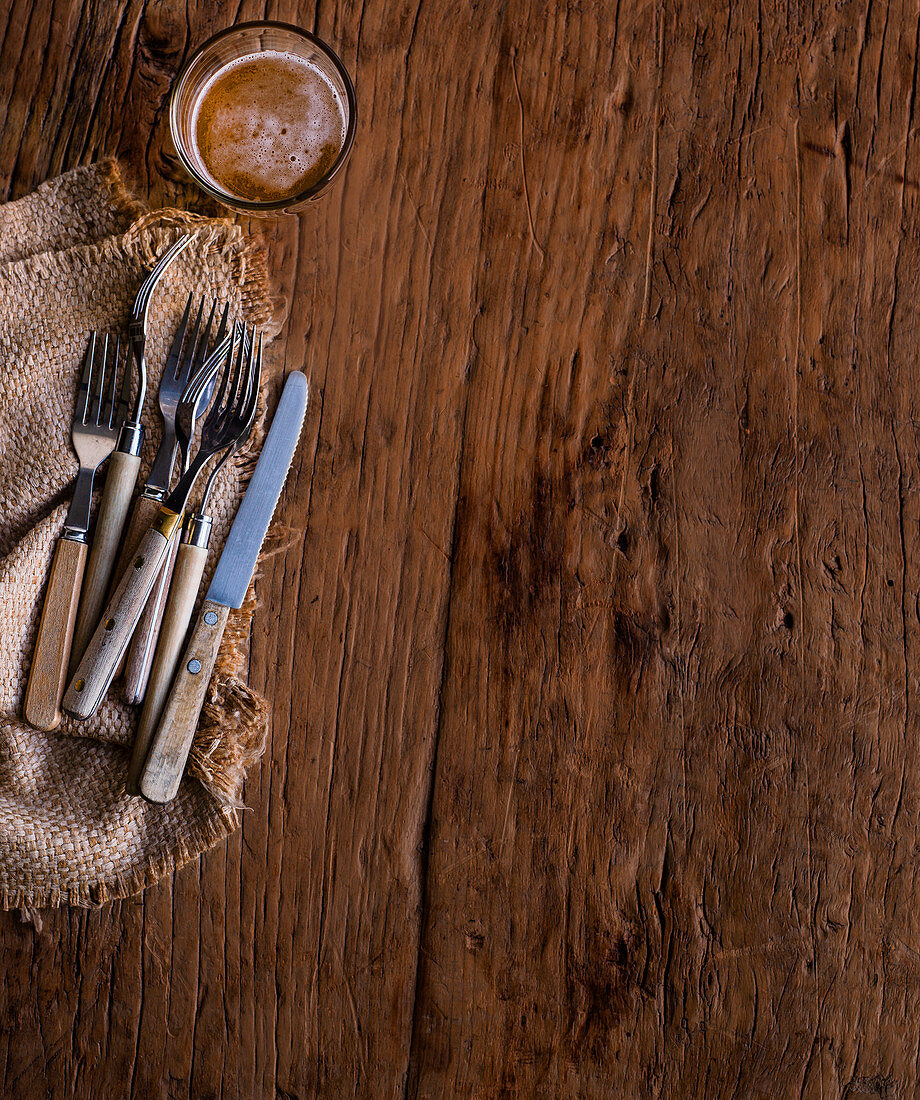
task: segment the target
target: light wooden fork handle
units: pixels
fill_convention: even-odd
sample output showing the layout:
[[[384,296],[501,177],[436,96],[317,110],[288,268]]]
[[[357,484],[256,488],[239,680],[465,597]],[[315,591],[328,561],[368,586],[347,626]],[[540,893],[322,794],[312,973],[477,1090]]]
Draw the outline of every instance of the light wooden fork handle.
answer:
[[[114,594],[115,588],[128,565],[135,555],[141,540],[152,524],[159,510],[162,501],[142,495],[136,498],[125,527],[115,567],[112,572],[105,602],[109,602]]]
[[[106,599],[140,465],[140,457],[115,450],[111,455],[85,576],[73,640],[71,669],[78,664],[95,630]]]
[[[85,720],[94,714],[112,679],[129,642],[166,555],[170,537],[181,517],[161,510],[160,516],[141,541],[135,557],[129,564],[79,664],[63,699],[63,709],[75,717]]]
[[[105,600],[106,605],[110,603],[118,583],[129,563],[135,555],[140,542],[146,532],[150,527],[163,501],[141,494],[135,500],[125,527],[115,568],[112,572]],[[116,676],[124,669],[126,661],[123,657],[116,672]],[[72,664],[70,671],[74,672],[78,654]]]
[[[128,773],[128,791],[133,794],[139,793],[139,780],[166,700],[189,625],[207,558],[207,548],[184,543],[179,545],[171,584],[145,696],[144,703]]]
[[[166,602],[171,592],[171,584],[180,538],[178,528],[169,542],[166,558],[149,596],[131,640],[124,666],[124,697],[129,704],[136,705],[142,703],[145,697]]]
[[[74,628],[87,554],[86,542],[61,537],[56,545],[48,581],[24,699],[23,713],[27,722],[38,730],[56,729],[61,720],[61,700],[64,690]]]
[[[229,613],[229,607],[206,599],[197,617],[190,640],[183,655],[146,760],[140,781],[140,793],[150,801],[160,803],[170,802],[178,791]]]

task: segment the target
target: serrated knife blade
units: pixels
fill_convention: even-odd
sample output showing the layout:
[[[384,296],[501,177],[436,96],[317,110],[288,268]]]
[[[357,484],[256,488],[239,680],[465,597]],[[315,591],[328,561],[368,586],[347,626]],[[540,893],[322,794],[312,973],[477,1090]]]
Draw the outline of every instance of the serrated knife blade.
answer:
[[[267,437],[251,480],[235,518],[205,599],[238,609],[245,598],[260,550],[282,489],[297,446],[306,408],[308,389],[306,377],[301,372],[292,372],[288,377]]]

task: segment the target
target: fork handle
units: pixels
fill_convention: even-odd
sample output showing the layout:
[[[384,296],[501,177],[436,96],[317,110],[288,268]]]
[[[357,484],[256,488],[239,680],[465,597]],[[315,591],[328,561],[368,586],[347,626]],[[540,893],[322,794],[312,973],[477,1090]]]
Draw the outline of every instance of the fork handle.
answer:
[[[183,542],[179,545],[173,578],[158,640],[128,774],[128,791],[133,794],[139,793],[139,781],[173,678],[199,589],[208,553],[207,548]]]
[[[115,566],[112,573],[105,603],[111,600],[116,586],[128,564],[134,557],[141,540],[152,524],[163,501],[149,497],[142,493],[135,500],[126,524]]]
[[[178,528],[170,540],[166,558],[145,606],[140,619],[132,637],[124,667],[124,697],[129,704],[138,705],[144,701],[167,598],[170,593],[179,542]]]
[[[73,640],[71,669],[78,663],[94,633],[102,611],[117,556],[131,498],[136,482],[141,460],[139,456],[116,450],[111,455],[91,549],[88,561]]]
[[[59,539],[55,549],[48,581],[24,699],[23,711],[26,721],[35,728],[49,731],[57,728],[61,720],[61,699],[63,694],[77,610],[87,553],[86,543],[65,537]]]
[[[182,658],[144,767],[140,782],[140,793],[150,802],[164,803],[175,797],[183,775],[229,613],[229,607],[206,599],[197,618],[190,640]]]
[[[122,577],[85,652],[63,699],[63,709],[77,718],[85,720],[94,714],[113,677],[128,644],[166,555],[171,533],[182,517],[161,509],[160,516],[141,541],[135,557]]]
[[[162,503],[162,499],[148,496],[145,492],[136,498],[125,527],[115,567],[111,575],[106,597],[104,603],[108,604],[114,595],[116,586],[128,565],[135,555],[140,542],[146,532],[151,526]],[[124,657],[116,673],[117,676],[125,667]]]

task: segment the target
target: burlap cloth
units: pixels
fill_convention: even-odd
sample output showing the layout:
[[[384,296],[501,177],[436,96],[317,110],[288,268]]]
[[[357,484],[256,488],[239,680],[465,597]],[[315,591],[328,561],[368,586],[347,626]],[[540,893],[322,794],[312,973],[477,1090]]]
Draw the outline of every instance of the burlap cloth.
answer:
[[[0,721],[0,906],[32,908],[66,903],[84,906],[134,894],[227,836],[238,824],[240,787],[247,765],[259,755],[264,741],[264,708],[239,679],[252,607],[232,614],[186,777],[174,802],[158,807],[125,792],[125,774],[138,714],[120,701],[116,684],[93,720],[82,724],[66,719],[56,733],[35,732],[19,718],[54,540],[60,534],[78,465],[69,441],[79,364],[91,329],[124,333],[134,297],[148,267],[181,230],[191,230],[195,237],[156,289],[150,309],[147,348],[150,375],[145,422],[148,427],[143,473],[158,440],[157,385],[165,356],[189,292],[229,302],[234,315],[261,326],[269,338],[277,332],[277,305],[268,296],[263,253],[236,225],[175,211],[146,212],[128,196],[113,162],[73,171],[0,208]],[[225,467],[212,501],[215,522],[206,584],[251,470],[252,453]]]

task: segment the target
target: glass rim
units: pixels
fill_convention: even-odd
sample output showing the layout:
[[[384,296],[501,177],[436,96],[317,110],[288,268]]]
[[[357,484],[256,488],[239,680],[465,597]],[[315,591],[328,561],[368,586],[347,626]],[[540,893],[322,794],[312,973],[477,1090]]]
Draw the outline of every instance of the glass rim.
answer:
[[[239,209],[257,211],[284,210],[307,201],[325,189],[345,163],[354,141],[357,109],[355,92],[352,79],[340,57],[325,41],[304,28],[284,22],[272,20],[256,20],[235,24],[211,36],[196,48],[177,73],[170,88],[169,116],[171,136],[178,155],[185,169],[200,188],[223,204]],[[264,201],[242,199],[221,190],[205,178],[187,156],[177,131],[178,95],[192,67],[204,53],[220,41],[240,32],[257,28],[267,28],[289,32],[316,47],[329,59],[341,80],[345,90],[347,112],[346,131],[341,149],[327,171],[310,188],[284,199]]]

